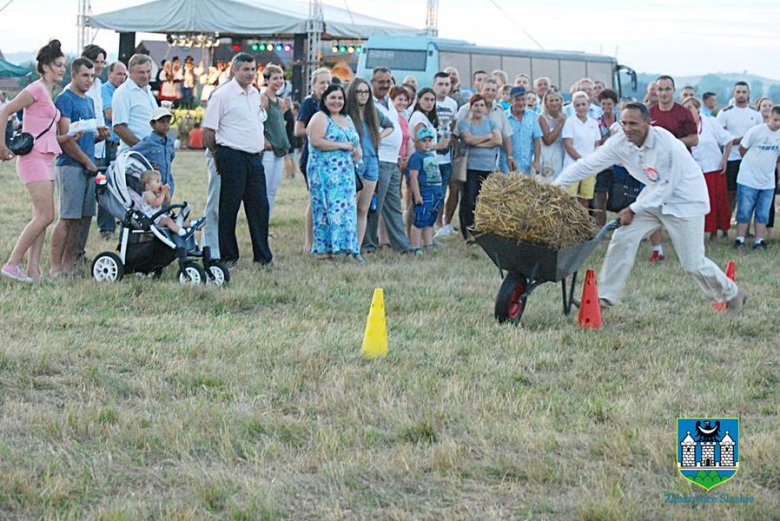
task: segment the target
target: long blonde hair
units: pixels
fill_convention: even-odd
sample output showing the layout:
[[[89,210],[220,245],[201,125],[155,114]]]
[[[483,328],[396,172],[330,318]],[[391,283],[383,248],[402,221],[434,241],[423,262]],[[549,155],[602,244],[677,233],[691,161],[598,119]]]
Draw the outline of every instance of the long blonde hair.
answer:
[[[561,106],[559,110],[559,114],[563,112],[563,97],[558,91],[548,90],[544,95],[542,99],[542,111],[544,115],[550,117],[554,117],[549,113],[548,106],[549,97],[554,95],[559,97],[561,101]]]

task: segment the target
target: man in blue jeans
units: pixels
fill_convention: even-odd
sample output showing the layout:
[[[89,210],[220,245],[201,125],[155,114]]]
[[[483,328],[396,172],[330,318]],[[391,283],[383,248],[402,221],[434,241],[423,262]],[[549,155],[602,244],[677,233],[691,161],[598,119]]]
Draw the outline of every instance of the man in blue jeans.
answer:
[[[203,123],[203,133],[204,141],[214,160],[217,172],[221,179],[219,201],[219,240],[221,260],[228,264],[233,264],[239,260],[239,250],[235,232],[238,212],[243,201],[253,249],[253,261],[264,266],[272,265],[272,255],[268,242],[269,208],[267,197],[265,176],[260,155],[264,148],[264,128],[261,118],[260,93],[252,85],[256,70],[255,58],[246,53],[239,53],[233,58],[232,71],[233,79],[214,91],[210,99]]]

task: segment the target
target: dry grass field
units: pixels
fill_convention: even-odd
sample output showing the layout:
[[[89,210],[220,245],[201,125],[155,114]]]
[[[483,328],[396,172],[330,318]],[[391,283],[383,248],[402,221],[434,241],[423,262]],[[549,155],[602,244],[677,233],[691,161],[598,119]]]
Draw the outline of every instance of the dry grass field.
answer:
[[[737,257],[737,279],[751,296],[743,317],[717,316],[681,268],[670,245],[664,265],[636,264],[622,305],[605,312],[601,331],[582,330],[560,312],[560,288],[548,283],[530,297],[522,328],[498,324],[491,314],[500,276],[485,254],[449,238],[444,248],[417,258],[381,251],[363,267],[348,262],[319,263],[301,252],[305,190],[300,176],[282,185],[272,223],[275,268],[265,271],[252,267],[245,220],[238,221],[243,258],[233,271],[231,286],[221,289],[178,285],[170,266],[160,281],[129,276],[115,285],[99,285],[87,278],[54,284],[26,285],[0,281],[0,518],[5,519],[724,519],[778,519],[780,510],[780,320],[779,247]],[[734,479],[708,493],[679,477],[675,464],[677,416],[741,417],[740,470]],[[29,214],[28,198],[11,164],[0,165],[0,257],[4,262]],[[371,362],[360,357],[360,346],[373,289],[385,288],[390,355]],[[183,152],[173,164],[179,195],[203,212],[207,177],[202,154]],[[752,504],[665,504],[667,494],[753,496]],[[729,241],[707,247],[711,258],[723,267],[734,254]],[[88,247],[90,258],[110,246],[93,233]],[[586,266],[599,268],[606,242],[589,259]]]

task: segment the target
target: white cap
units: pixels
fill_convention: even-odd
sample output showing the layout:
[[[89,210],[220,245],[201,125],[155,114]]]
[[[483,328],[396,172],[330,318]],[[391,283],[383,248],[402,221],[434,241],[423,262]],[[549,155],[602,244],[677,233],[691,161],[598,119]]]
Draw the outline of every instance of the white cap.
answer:
[[[164,117],[173,117],[173,113],[169,109],[162,107],[158,107],[152,112],[151,116],[150,121],[156,121]]]

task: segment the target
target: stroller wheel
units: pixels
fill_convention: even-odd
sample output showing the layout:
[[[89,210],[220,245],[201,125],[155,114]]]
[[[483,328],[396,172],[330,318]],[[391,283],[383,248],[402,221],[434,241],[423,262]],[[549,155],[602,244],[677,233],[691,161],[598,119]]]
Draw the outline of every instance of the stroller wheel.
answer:
[[[207,272],[206,284],[209,286],[221,287],[227,284],[230,280],[230,273],[228,268],[222,262],[215,262],[210,265],[208,274]]]
[[[186,284],[192,284],[196,285],[201,284],[205,284],[207,279],[208,278],[204,269],[198,264],[194,262],[188,262],[178,271],[178,277],[179,283]]]
[[[92,264],[91,270],[93,278],[99,282],[116,282],[122,279],[124,272],[124,267],[120,258],[116,254],[109,252],[102,252],[94,260]]]

